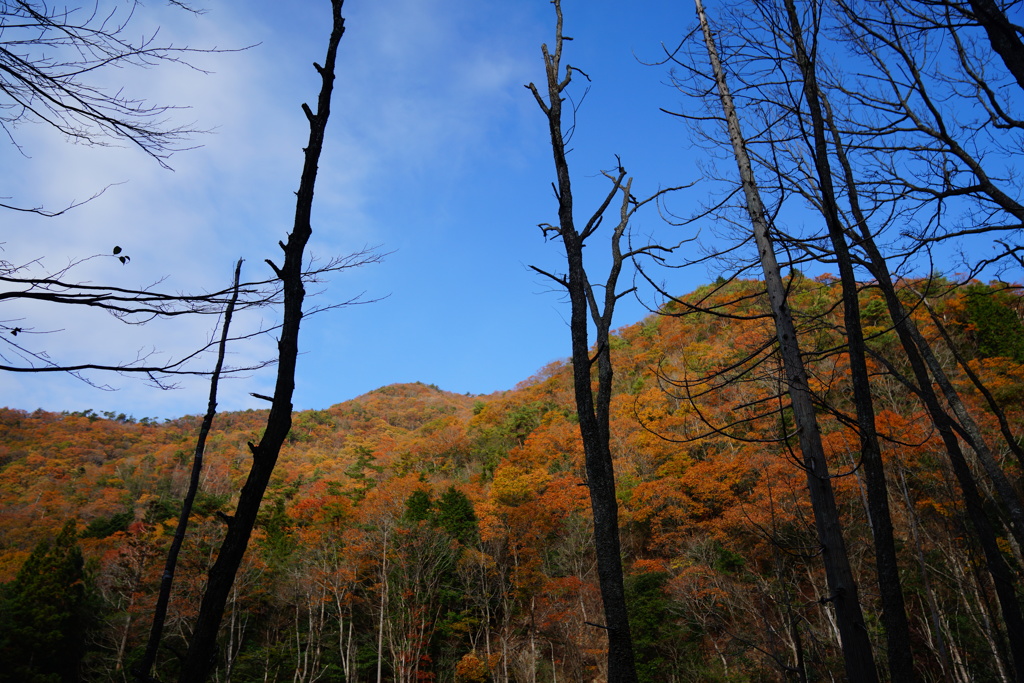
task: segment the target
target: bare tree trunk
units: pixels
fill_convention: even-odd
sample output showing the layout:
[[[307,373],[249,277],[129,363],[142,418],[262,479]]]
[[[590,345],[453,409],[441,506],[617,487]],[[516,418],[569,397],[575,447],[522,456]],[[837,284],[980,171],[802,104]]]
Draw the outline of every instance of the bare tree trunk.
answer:
[[[238,604],[239,587],[236,581],[232,588],[230,604],[229,632],[225,679],[225,683],[230,683],[236,658],[244,642],[244,634],[249,618],[248,612],[240,619],[239,614],[240,610]]]
[[[898,474],[900,488],[907,512],[907,517],[915,552],[922,589],[928,609],[930,623],[934,641],[934,647],[939,657],[939,664],[946,677],[950,676],[951,668],[949,654],[943,632],[939,607],[931,583],[923,548],[917,513],[910,496],[903,471],[899,469]]]
[[[1005,413],[991,392],[978,375],[970,366],[968,361],[959,350],[939,317],[923,294],[915,292],[919,297],[922,303],[927,309],[934,324],[965,375],[969,378],[975,387],[984,397],[989,409],[997,419],[1005,444],[1016,457],[1021,467],[1024,468],[1024,450],[1013,433]]]
[[[835,139],[836,152],[846,181],[853,215],[859,235],[858,243],[867,256],[866,266],[884,295],[890,315],[917,382],[912,388],[925,405],[946,447],[956,477],[961,487],[968,513],[983,549],[996,590],[1008,632],[1012,634],[1024,632],[1024,621],[1015,594],[1013,576],[998,548],[993,527],[987,515],[975,480],[965,459],[957,437],[957,432],[972,446],[996,486],[999,497],[1010,513],[1010,529],[1013,536],[1019,539],[1024,528],[1024,514],[1019,500],[1002,471],[995,462],[977,427],[966,411],[928,343],[909,316],[897,294],[886,261],[879,250],[859,204],[859,197],[851,166],[830,115],[828,121]],[[928,373],[929,368],[961,423],[957,424],[942,409]],[[1010,650],[1016,663],[1019,677],[1024,650],[1024,640],[1010,636]]]
[[[1024,632],[1024,619],[1016,593],[1014,577],[999,548],[995,529],[985,509],[983,498],[962,450],[951,418],[941,407],[919,345],[927,343],[920,334],[898,297],[886,264],[871,239],[863,239],[862,245],[869,255],[871,271],[885,297],[894,326],[914,375],[917,384],[904,380],[924,404],[942,440],[961,491],[967,513],[985,557],[988,571],[992,579],[1006,628],[1009,649],[1016,669],[1016,681],[1024,681],[1024,639],[1018,636]]]
[[[701,1],[696,0],[697,9],[743,187],[774,320],[805,469],[817,533],[830,592],[827,601],[834,604],[847,675],[851,682],[873,682],[878,680],[871,645],[863,619],[856,586],[848,558],[826,458],[822,444],[812,399],[791,313],[769,231],[768,222],[756,183],[737,115]]]
[[[1012,24],[994,0],[968,0],[975,18],[982,26],[986,32],[993,50],[1001,57],[1005,65],[1014,77],[1021,88],[1024,89],[1024,45],[1021,41],[1017,28]]]
[[[1011,679],[999,642],[998,629],[990,615],[993,611],[983,579],[976,563],[968,560],[966,568],[962,562],[962,555],[951,553],[947,556],[947,561],[956,568],[957,574],[965,579],[961,584],[960,597],[967,613],[972,619],[988,645],[1000,683],[1010,683]]]
[[[381,575],[381,586],[380,611],[377,640],[376,683],[382,683],[382,667],[383,657],[385,613],[387,605],[388,584],[387,575],[387,548],[388,530],[385,526],[384,532],[382,556]]]
[[[861,456],[868,496],[878,584],[883,607],[881,618],[885,630],[890,678],[894,681],[917,681],[901,583],[888,501],[888,490],[875,423],[875,416],[866,359],[866,347],[861,323],[857,284],[850,253],[836,198],[826,136],[826,122],[822,107],[822,96],[816,74],[816,66],[806,49],[801,26],[793,0],[786,0],[785,4],[797,63],[803,78],[804,96],[811,119],[813,135],[813,158],[821,199],[821,208],[840,273],[846,333],[851,369],[851,375],[861,447]],[[833,126],[832,133],[838,135]]]
[[[142,659],[134,672],[136,681],[142,682],[150,680],[150,673],[156,658],[163,632],[178,556],[185,537],[193,505],[199,486],[206,440],[216,414],[218,385],[223,366],[231,320],[238,297],[242,260],[240,258],[235,267],[232,295],[225,311],[216,364],[211,378],[208,408],[201,425],[194,453],[190,480],[163,572],[148,643]]]
[[[905,308],[896,291],[888,265],[877,246],[866,222],[855,210],[860,237],[860,245],[867,257],[866,266],[883,294],[896,332],[911,368],[916,384],[903,379],[925,406],[943,442],[962,493],[968,515],[986,559],[987,567],[993,582],[1006,628],[1017,681],[1024,681],[1024,639],[1018,636],[1024,632],[1024,619],[1016,593],[1016,581],[999,548],[994,527],[987,514],[981,493],[961,448],[957,428],[952,418],[942,409],[928,369],[936,373],[936,381],[945,388],[946,398],[953,405],[959,403],[959,399],[928,344]],[[988,450],[980,436],[975,440],[972,431],[961,428],[960,433],[972,447]],[[1011,533],[1018,527],[1011,516]],[[960,414],[967,415],[960,403]],[[1014,494],[1008,500],[1018,500]],[[848,165],[843,171],[849,174]]]
[[[546,72],[546,101],[532,82],[528,87],[547,118],[556,173],[556,193],[558,200],[558,226],[541,225],[545,235],[554,234],[560,238],[566,251],[568,275],[555,275],[534,267],[536,271],[552,279],[567,291],[571,307],[570,318],[574,391],[594,522],[594,534],[599,582],[603,603],[605,624],[590,624],[603,629],[608,637],[608,680],[617,683],[632,683],[637,677],[624,591],[614,470],[610,444],[609,420],[613,369],[610,355],[609,338],[615,302],[626,293],[616,289],[624,258],[648,251],[651,247],[625,253],[620,250],[620,242],[632,214],[641,206],[672,189],[666,189],[643,201],[635,201],[630,192],[630,183],[623,168],[603,174],[612,181],[612,188],[582,230],[577,230],[573,212],[573,199],[562,125],[563,94],[570,84],[574,69],[566,65],[563,76],[561,60],[563,42],[561,2],[554,0],[556,15],[556,33],[554,51],[542,46]],[[611,265],[600,304],[585,269],[583,251],[587,240],[599,227],[607,209],[621,192],[620,218],[611,235]],[[596,327],[596,355],[591,358],[588,334],[588,318]],[[595,398],[592,373],[597,364],[597,389]]]
[[[287,244],[279,243],[284,252],[283,266],[279,268],[268,259],[268,263],[282,283],[284,300],[284,315],[280,331],[277,382],[264,436],[258,445],[250,444],[253,461],[248,477],[242,489],[235,515],[227,520],[227,532],[216,561],[211,569],[196,625],[181,671],[180,683],[204,683],[215,663],[218,632],[226,601],[245,552],[264,495],[283,443],[290,429],[299,328],[303,313],[304,288],[302,275],[304,249],[312,232],[310,220],[317,171],[330,109],[337,49],[345,29],[341,11],[344,0],[332,0],[332,27],[324,66],[314,64],[322,80],[316,114],[306,104],[302,105],[310,127],[310,134],[297,197],[295,220]]]
[[[977,424],[967,411],[957,391],[950,380],[927,340],[924,339],[916,325],[910,324],[906,328],[916,342],[924,361],[931,372],[934,381],[940,389],[956,419],[952,426],[968,444],[977,456],[994,487],[996,499],[1007,513],[1009,519],[1008,528],[1019,547],[1024,547],[1024,507],[1019,496],[989,447]]]

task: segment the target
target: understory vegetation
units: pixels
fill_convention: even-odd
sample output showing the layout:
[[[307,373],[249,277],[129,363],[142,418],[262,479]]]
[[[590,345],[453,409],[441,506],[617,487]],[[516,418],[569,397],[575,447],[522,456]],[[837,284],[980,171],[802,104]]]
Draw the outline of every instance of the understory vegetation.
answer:
[[[392,385],[330,408],[296,413],[224,616],[214,678],[221,681],[586,681],[602,679],[604,637],[585,474],[569,363],[559,361],[509,391],[487,396],[458,396],[424,384]],[[616,331],[610,347],[616,369],[611,427],[627,597],[638,675],[644,681],[829,680],[843,665],[791,415],[762,281],[735,280],[701,288],[637,324]],[[121,416],[3,409],[0,423],[0,681],[130,680],[147,635],[163,565],[187,480],[199,417],[137,421]],[[878,289],[866,282],[859,292],[898,563],[918,674],[925,681],[1007,681],[1012,668],[998,603],[943,444],[924,408],[906,383],[910,374]],[[899,294],[977,423],[1018,496],[1022,494],[1022,462],[1012,453],[1024,432],[1021,302],[1018,290],[997,282],[958,287],[940,279],[905,283]],[[885,653],[872,542],[842,329],[841,285],[832,277],[806,278],[795,272],[786,279],[867,628],[880,661]],[[202,593],[208,563],[220,541],[266,413],[249,411],[219,415],[208,440],[201,488],[194,505],[156,668],[161,681],[175,678]],[[980,463],[971,463],[1019,597],[1024,558]],[[1016,443],[1007,442],[1000,429],[1000,411]],[[993,399],[990,403],[964,369],[970,369]]]

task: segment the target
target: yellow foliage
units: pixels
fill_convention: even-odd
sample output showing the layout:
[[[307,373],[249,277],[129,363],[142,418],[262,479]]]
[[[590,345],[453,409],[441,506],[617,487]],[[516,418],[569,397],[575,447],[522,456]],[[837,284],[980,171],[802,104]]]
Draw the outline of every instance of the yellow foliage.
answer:
[[[487,661],[478,657],[476,653],[466,653],[456,666],[455,673],[455,680],[460,683],[470,683],[487,681],[489,677],[489,667]]]
[[[528,470],[514,465],[508,465],[499,468],[495,474],[491,492],[492,498],[500,503],[508,505],[516,505],[521,504],[533,498],[544,489],[552,477],[545,469],[537,468]]]

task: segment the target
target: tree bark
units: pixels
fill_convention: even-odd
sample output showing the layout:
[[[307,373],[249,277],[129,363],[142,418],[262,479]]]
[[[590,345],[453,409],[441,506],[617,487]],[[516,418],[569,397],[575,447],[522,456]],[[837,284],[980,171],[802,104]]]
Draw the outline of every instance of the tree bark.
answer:
[[[806,49],[802,29],[793,0],[785,1],[797,66],[803,79],[804,96],[812,124],[813,145],[812,155],[821,198],[821,212],[825,221],[840,275],[846,333],[854,398],[875,551],[877,577],[883,608],[881,617],[885,630],[890,680],[911,682],[917,680],[913,664],[913,653],[900,578],[888,499],[888,490],[875,423],[875,416],[866,359],[866,347],[861,323],[857,284],[851,255],[836,198],[826,135],[826,119],[822,104],[823,95],[819,87],[815,65]],[[833,125],[830,130],[835,138],[838,134]]]
[[[207,411],[202,422],[195,449],[189,483],[162,576],[149,639],[145,653],[134,674],[137,681],[142,682],[150,680],[149,673],[156,659],[162,634],[179,553],[184,540],[195,497],[199,487],[206,441],[216,413],[218,384],[223,366],[231,320],[237,300],[242,263],[240,258],[236,265],[234,276],[234,290],[225,312],[217,359],[211,379]]]
[[[848,680],[859,682],[878,681],[871,645],[863,619],[856,586],[850,565],[812,399],[791,313],[769,231],[769,225],[756,183],[737,115],[701,0],[696,0],[697,8],[743,188],[773,315],[795,421],[830,594],[828,601],[834,605]]]
[[[865,233],[862,245],[870,259],[870,270],[885,298],[894,326],[914,375],[916,383],[913,389],[924,404],[943,442],[962,493],[966,510],[986,560],[988,570],[993,582],[1005,625],[1009,648],[1016,670],[1016,681],[1024,681],[1024,639],[1018,636],[1024,632],[1024,619],[1016,593],[1014,577],[998,546],[996,532],[986,512],[983,498],[962,450],[951,417],[942,409],[919,344],[927,344],[904,308],[893,285],[888,267],[870,236]]]
[[[546,226],[543,230],[557,233],[565,246],[568,268],[568,278],[551,276],[567,290],[571,306],[570,319],[574,390],[581,437],[584,447],[586,473],[594,520],[594,539],[608,644],[608,680],[617,683],[634,683],[637,679],[632,642],[624,591],[615,482],[609,431],[609,413],[613,372],[608,341],[614,304],[619,296],[616,285],[623,257],[617,246],[628,217],[629,184],[623,185],[625,172],[619,168],[609,195],[581,232],[575,227],[571,184],[562,129],[562,94],[571,81],[573,68],[567,65],[563,79],[560,62],[563,42],[561,0],[554,0],[556,12],[556,36],[554,53],[542,46],[546,70],[547,102],[533,84],[528,85],[547,118],[556,173],[556,194],[558,198],[558,227]],[[604,308],[600,310],[584,265],[583,250],[586,238],[596,230],[607,207],[620,190],[624,190],[622,220],[612,238],[613,263],[605,289]],[[597,356],[591,359],[588,335],[588,317],[592,318],[597,328]],[[592,369],[596,362],[598,385],[596,401],[592,385]]]
[[[228,595],[245,552],[264,495],[283,443],[290,429],[299,329],[305,292],[302,278],[304,249],[312,232],[310,220],[318,165],[329,115],[338,45],[345,29],[341,11],[344,0],[331,0],[333,21],[324,66],[313,64],[322,78],[316,113],[306,105],[302,107],[311,128],[297,198],[294,224],[287,243],[280,244],[284,252],[283,266],[279,268],[268,259],[268,263],[283,284],[284,312],[278,344],[279,354],[276,386],[264,436],[258,445],[249,444],[254,462],[241,492],[235,515],[228,519],[226,536],[211,570],[194,631],[180,674],[180,683],[204,683],[215,663],[217,635]]]
[[[968,0],[975,18],[985,30],[993,49],[1000,57],[1021,88],[1024,89],[1024,48],[1017,31],[994,0]]]

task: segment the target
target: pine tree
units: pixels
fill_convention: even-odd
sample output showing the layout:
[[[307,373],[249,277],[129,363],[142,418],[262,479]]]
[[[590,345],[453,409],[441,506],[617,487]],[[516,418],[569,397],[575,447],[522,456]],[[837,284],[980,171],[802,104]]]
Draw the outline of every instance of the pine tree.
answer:
[[[450,486],[441,497],[437,503],[436,524],[465,546],[475,543],[479,537],[477,520],[472,503],[465,494],[458,490],[454,486]]]
[[[3,586],[0,596],[0,682],[37,683],[53,683],[78,681],[79,669],[84,652],[86,617],[84,606],[86,594],[81,551],[77,544],[76,524],[73,520],[67,522],[54,541],[47,539],[39,542],[12,582]]]

